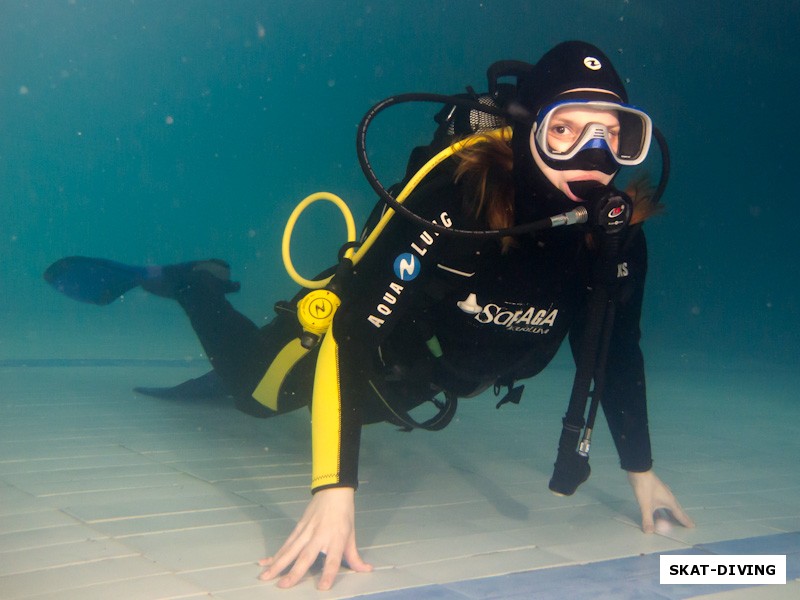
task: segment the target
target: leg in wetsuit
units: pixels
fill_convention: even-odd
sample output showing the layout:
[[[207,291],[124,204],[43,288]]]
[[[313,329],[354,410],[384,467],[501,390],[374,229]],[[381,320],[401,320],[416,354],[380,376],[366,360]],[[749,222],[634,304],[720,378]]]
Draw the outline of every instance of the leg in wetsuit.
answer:
[[[212,366],[234,398],[236,408],[250,415],[265,418],[310,405],[318,347],[307,354],[293,367],[282,382],[277,412],[259,403],[252,395],[272,362],[288,342],[299,337],[302,331],[293,308],[303,292],[285,306],[269,324],[260,328],[234,308],[224,295],[239,290],[238,284],[230,281],[228,267],[219,261],[202,261],[163,267],[161,277],[144,282],[141,286],[151,293],[176,300],[184,310]],[[405,427],[408,423],[397,417],[433,398],[440,392],[429,383],[429,368],[415,368],[414,372],[401,374],[390,366],[376,364],[371,376],[365,379],[359,393],[364,424],[385,421]],[[415,351],[407,354],[413,356],[421,354]],[[218,262],[225,266],[218,270]],[[211,268],[205,268],[211,262]]]
[[[297,409],[308,404],[312,394],[314,358],[307,355],[288,375],[281,390],[279,411],[274,411],[254,400],[252,394],[271,362],[288,341],[300,335],[300,325],[289,315],[279,315],[260,330],[253,322],[236,310],[225,297],[227,293],[238,290],[239,286],[228,279],[227,264],[224,270],[204,267],[213,260],[163,267],[161,277],[142,283],[143,289],[160,296],[175,299],[184,310],[208,358],[227,389],[234,397],[236,408],[248,414],[263,418]]]

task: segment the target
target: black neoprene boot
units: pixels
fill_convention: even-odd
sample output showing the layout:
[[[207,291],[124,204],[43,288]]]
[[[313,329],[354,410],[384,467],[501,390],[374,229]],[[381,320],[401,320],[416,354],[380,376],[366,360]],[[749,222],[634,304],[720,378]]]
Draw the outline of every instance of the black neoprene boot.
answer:
[[[140,284],[143,289],[155,295],[172,299],[176,299],[193,288],[200,288],[212,294],[222,295],[240,290],[240,283],[230,280],[230,267],[226,262],[219,259],[207,259],[154,268],[153,274]]]

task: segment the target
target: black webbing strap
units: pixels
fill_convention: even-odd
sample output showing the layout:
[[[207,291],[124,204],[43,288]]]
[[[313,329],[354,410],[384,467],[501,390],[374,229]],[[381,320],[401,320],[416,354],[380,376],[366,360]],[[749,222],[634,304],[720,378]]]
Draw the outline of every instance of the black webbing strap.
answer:
[[[442,392],[444,395],[444,402],[434,397],[429,400],[437,407],[438,411],[434,416],[420,423],[412,417],[409,412],[392,405],[380,392],[371,380],[369,385],[383,404],[393,416],[394,423],[400,426],[402,431],[410,432],[414,429],[421,429],[431,431],[437,431],[446,427],[453,419],[457,409],[457,396],[447,392]]]

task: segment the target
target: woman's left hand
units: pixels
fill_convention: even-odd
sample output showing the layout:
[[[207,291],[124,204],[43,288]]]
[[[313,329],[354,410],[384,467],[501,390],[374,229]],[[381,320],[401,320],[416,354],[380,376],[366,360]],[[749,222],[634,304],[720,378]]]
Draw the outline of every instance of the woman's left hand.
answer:
[[[640,507],[642,516],[642,529],[646,534],[655,532],[654,513],[660,509],[665,509],[670,512],[674,519],[684,527],[691,528],[695,526],[694,522],[684,511],[669,488],[657,476],[651,470],[644,472],[628,472],[628,478]]]

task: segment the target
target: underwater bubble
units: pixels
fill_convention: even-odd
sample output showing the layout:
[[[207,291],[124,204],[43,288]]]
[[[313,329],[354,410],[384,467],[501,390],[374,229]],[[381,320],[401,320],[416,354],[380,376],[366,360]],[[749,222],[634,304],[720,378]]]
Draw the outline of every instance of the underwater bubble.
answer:
[[[165,124],[169,125],[173,125],[174,123],[174,117],[171,115],[167,115],[165,118]]]
[[[30,90],[29,89],[27,86],[23,85],[19,87],[19,94],[22,95],[28,95]]]

